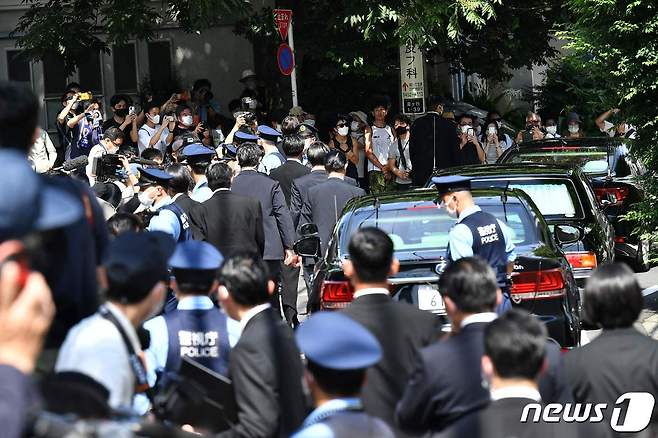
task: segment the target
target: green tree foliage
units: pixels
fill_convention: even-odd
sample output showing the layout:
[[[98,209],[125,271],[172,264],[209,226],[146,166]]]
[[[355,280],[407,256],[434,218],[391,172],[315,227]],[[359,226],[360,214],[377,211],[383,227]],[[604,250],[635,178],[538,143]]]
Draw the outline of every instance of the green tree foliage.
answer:
[[[599,89],[608,94],[604,100],[605,106],[622,108],[627,120],[638,128],[638,137],[631,150],[644,161],[649,172],[643,182],[646,190],[646,198],[628,218],[639,224],[638,233],[658,237],[658,186],[655,169],[658,164],[658,73],[658,5],[653,0],[565,0],[571,22],[560,36],[568,41],[567,49],[571,52],[575,67],[581,72],[594,77],[601,81]]]
[[[29,7],[28,11],[21,17],[15,31],[18,46],[24,49],[35,59],[41,59],[48,53],[57,53],[63,57],[67,72],[72,72],[80,61],[93,49],[108,51],[111,44],[122,44],[131,39],[149,39],[160,25],[176,21],[185,31],[192,32],[199,31],[218,23],[227,17],[239,17],[249,11],[245,0],[180,0],[155,3],[147,0],[23,0]]]

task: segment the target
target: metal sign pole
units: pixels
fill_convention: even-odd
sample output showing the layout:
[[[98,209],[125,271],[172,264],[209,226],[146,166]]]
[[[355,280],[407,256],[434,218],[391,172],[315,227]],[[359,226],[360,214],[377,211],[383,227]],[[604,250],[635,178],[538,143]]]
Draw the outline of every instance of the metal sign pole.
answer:
[[[291,76],[292,103],[292,106],[298,106],[298,98],[296,76],[296,56],[295,58],[295,65],[292,71]],[[288,34],[288,40],[289,44],[294,56],[294,48],[293,27],[292,18],[289,25]]]

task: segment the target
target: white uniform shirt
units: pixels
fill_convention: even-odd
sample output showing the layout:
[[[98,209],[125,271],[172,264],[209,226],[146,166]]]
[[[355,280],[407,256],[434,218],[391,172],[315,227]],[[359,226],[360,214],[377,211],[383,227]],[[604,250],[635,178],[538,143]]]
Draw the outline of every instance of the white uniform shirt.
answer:
[[[70,330],[60,350],[55,367],[56,372],[72,371],[84,374],[94,379],[106,387],[110,391],[109,404],[112,408],[130,409],[135,387],[135,377],[129,361],[128,350],[119,332],[112,322],[97,313],[82,320]],[[118,308],[110,303],[103,305],[114,315],[121,325],[129,339],[136,353],[141,355],[141,346],[134,328],[128,320]]]

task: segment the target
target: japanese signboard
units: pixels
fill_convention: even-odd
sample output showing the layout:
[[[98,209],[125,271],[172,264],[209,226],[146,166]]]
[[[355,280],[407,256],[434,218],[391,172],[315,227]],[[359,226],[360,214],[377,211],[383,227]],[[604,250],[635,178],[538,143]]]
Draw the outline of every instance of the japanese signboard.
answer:
[[[278,9],[274,9],[274,17],[276,25],[282,40],[285,41],[288,35],[288,30],[291,22],[292,16],[292,10]]]
[[[424,59],[421,50],[411,42],[408,42],[400,47],[400,70],[402,101],[402,109],[404,114],[421,114],[425,112],[424,73]]]

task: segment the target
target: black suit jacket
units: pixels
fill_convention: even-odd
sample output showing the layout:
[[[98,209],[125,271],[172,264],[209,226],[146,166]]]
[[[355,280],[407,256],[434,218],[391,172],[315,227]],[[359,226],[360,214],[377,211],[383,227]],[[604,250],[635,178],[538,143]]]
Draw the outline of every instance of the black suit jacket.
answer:
[[[269,176],[274,180],[278,181],[284,194],[288,207],[291,207],[291,199],[292,185],[294,180],[310,173],[311,169],[294,160],[287,160],[285,163],[271,171]]]
[[[316,185],[308,190],[307,198],[307,202],[303,204],[300,219],[300,224],[309,223],[313,223],[317,225],[319,234],[321,241],[321,249],[323,254],[326,249],[336,223],[348,201],[353,198],[365,195],[365,191],[346,182],[338,178],[330,178],[325,181]]]
[[[634,328],[628,328],[604,330],[592,342],[567,353],[565,359],[567,377],[572,387],[575,402],[607,403],[611,407],[622,394],[629,392],[650,392],[658,401],[658,341],[642,334]],[[653,412],[652,423],[658,423],[657,413],[658,409],[654,408]],[[609,419],[612,409],[606,411],[608,419],[603,422],[609,424]]]
[[[262,209],[263,225],[265,237],[264,260],[284,260],[284,249],[292,249],[294,242],[295,234],[289,210],[285,202],[285,198],[279,184],[267,176],[254,170],[242,170],[233,180],[231,189],[233,193],[248,197],[259,201]]]
[[[486,408],[474,412],[461,418],[450,427],[441,433],[432,436],[438,438],[524,438],[575,438],[579,437],[578,426],[562,422],[558,423],[547,423],[540,420],[538,423],[528,422],[520,422],[524,407],[529,404],[538,402],[532,399],[520,398],[506,398],[491,402]]]
[[[402,396],[407,380],[413,369],[418,351],[441,337],[441,322],[436,316],[428,312],[419,310],[411,305],[392,300],[389,295],[375,294],[357,297],[343,312],[366,327],[378,340],[382,347],[383,355],[379,363],[367,371],[367,380],[362,392],[362,399],[366,412],[382,419],[395,429],[396,436],[406,436],[400,430],[395,428],[394,417],[396,404]]]
[[[296,345],[292,331],[271,308],[257,314],[247,323],[238,342],[232,350],[229,367],[229,374],[233,384],[238,411],[238,424],[230,430],[219,434],[220,438],[235,437],[288,437],[300,427],[308,411],[302,386],[303,370],[299,351]]]
[[[436,113],[429,113],[414,122],[411,128],[411,133],[409,149],[412,166],[412,180],[414,185],[423,186],[431,175],[434,168],[441,169],[461,165],[461,160],[456,125],[451,121],[442,117]]]
[[[253,199],[235,194],[228,190],[219,190],[209,199],[192,210],[189,215],[195,239],[207,241],[212,244],[227,258],[239,252],[248,252],[256,254],[262,257],[265,243],[262,212],[259,202]]]
[[[399,425],[404,429],[417,432],[429,430],[440,431],[462,416],[486,406],[490,399],[489,391],[483,384],[481,369],[481,360],[484,353],[484,330],[488,323],[479,322],[466,325],[460,332],[421,350],[412,375],[407,385],[403,396],[397,406],[396,417]],[[547,342],[547,357],[549,366],[540,383],[540,391],[543,400],[549,403],[571,401],[570,390],[566,382],[559,346],[552,342]]]
[[[189,216],[191,211],[195,208],[201,204],[188,196],[189,195],[184,193],[178,196],[174,202]]]

